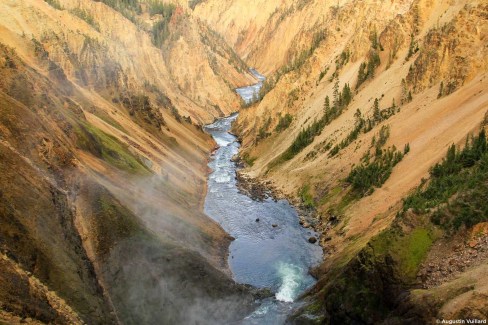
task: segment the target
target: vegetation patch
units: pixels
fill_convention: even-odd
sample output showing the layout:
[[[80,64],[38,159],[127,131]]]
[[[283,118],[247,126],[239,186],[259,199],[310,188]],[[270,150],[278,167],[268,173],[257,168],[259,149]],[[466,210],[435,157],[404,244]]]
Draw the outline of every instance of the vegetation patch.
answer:
[[[353,129],[339,144],[335,145],[329,153],[329,157],[332,157],[338,154],[341,149],[346,148],[350,144],[357,139],[360,133],[366,133],[370,131],[378,124],[388,119],[399,111],[399,109],[396,105],[394,99],[391,106],[384,109],[379,109],[379,100],[376,98],[373,105],[373,115],[367,119],[363,118],[361,111],[358,109],[355,114],[355,125]]]
[[[329,66],[327,66],[320,72],[318,80],[320,82],[327,73],[329,69]]]
[[[128,19],[134,23],[137,23],[136,16],[142,14],[142,9],[140,4],[140,0],[102,0],[100,1],[109,6],[115,10],[121,13],[124,17]]]
[[[176,8],[174,4],[170,3],[164,3],[160,1],[154,0],[149,2],[149,12],[151,16],[157,15],[161,15],[164,17],[171,17],[175,9]]]
[[[264,139],[271,135],[271,133],[267,132],[267,131],[270,126],[272,122],[272,121],[271,117],[268,117],[268,118],[264,124],[259,129],[256,141],[259,142],[259,141]]]
[[[258,157],[253,157],[248,153],[247,152],[242,155],[242,158],[247,165],[252,167],[253,166],[255,161],[257,158]]]
[[[488,221],[488,207],[486,203],[488,199],[488,148],[485,130],[483,128],[476,137],[468,137],[463,150],[459,149],[454,145],[450,146],[443,161],[433,166],[430,171],[431,178],[429,182],[425,181],[409,196],[404,200],[403,213],[410,209],[417,214],[424,214],[432,212],[431,218],[434,223],[448,229],[457,229],[462,226],[470,227],[480,222]]]
[[[280,163],[291,159],[306,147],[313,142],[314,138],[321,133],[324,127],[329,124],[340,115],[347,106],[348,106],[352,99],[352,93],[348,84],[344,85],[342,92],[339,92],[339,85],[337,80],[334,87],[333,106],[330,105],[330,101],[328,96],[325,98],[323,115],[320,120],[314,120],[314,122],[306,128],[300,131],[300,132],[291,145],[287,150],[269,165],[274,166]]]
[[[408,276],[412,278],[416,276],[417,271],[421,263],[427,254],[433,242],[430,232],[425,229],[422,228],[414,230],[400,242],[398,247],[399,257],[399,261],[401,268],[405,273]]]
[[[75,129],[78,144],[80,148],[87,151],[117,168],[133,174],[145,175],[149,175],[151,172],[144,164],[129,151],[128,147],[114,137],[87,123],[80,123]]]
[[[310,191],[311,191],[310,185],[308,183],[301,188],[300,189],[298,193],[301,200],[301,201],[305,207],[312,208],[316,207],[315,206],[315,204],[313,196]]]
[[[335,62],[335,70],[332,74],[329,80],[331,82],[336,78],[338,77],[339,73],[340,70],[349,62],[351,53],[349,50],[344,50],[346,51],[341,52],[341,54],[336,57]]]
[[[384,184],[391,174],[394,167],[403,159],[404,153],[397,150],[395,146],[382,150],[377,148],[375,155],[373,159],[370,158],[369,151],[361,164],[353,168],[346,179],[346,181],[352,185],[352,190],[360,196],[366,196],[371,194],[374,190],[374,188],[379,188]]]
[[[414,34],[411,34],[411,40],[410,38],[409,48],[405,61],[408,61],[413,55],[419,51],[419,48],[418,43],[415,39]]]
[[[94,116],[95,115],[102,120],[108,124],[121,131],[125,133],[127,133],[127,130],[124,129],[120,123],[119,123],[108,114],[102,110],[98,109],[97,108],[94,112]]]
[[[167,125],[158,107],[154,107],[151,103],[148,96],[142,94],[138,95],[131,94],[129,95],[118,99],[128,110],[130,116],[134,118],[139,118],[147,124],[153,126],[159,131],[161,130],[161,127]],[[181,122],[181,116],[174,114],[176,119]],[[176,110],[175,106],[170,105],[170,109]]]
[[[65,8],[63,8],[58,0],[43,0],[52,7],[58,10],[62,10]]]
[[[363,62],[360,66],[358,73],[358,79],[356,85],[357,90],[366,80],[374,78],[374,74],[376,69],[381,63],[379,54],[379,50],[383,51],[383,48],[381,44],[378,40],[377,30],[375,29],[371,32],[370,37],[371,45],[371,49],[369,53],[367,61]]]
[[[374,251],[375,259],[383,260],[387,255],[394,259],[399,274],[405,281],[410,282],[415,279],[419,266],[426,256],[432,244],[436,237],[431,229],[421,226],[419,226],[405,233],[398,227],[393,227],[383,232],[373,239],[370,244]]]
[[[192,0],[188,1],[189,8],[190,7],[193,11],[196,7],[196,6],[202,2],[204,1],[202,0]]]
[[[94,18],[90,13],[90,12],[81,8],[75,8],[70,10],[70,13],[74,15],[83,20],[93,27],[95,30],[100,31],[100,27],[99,25]]]
[[[287,113],[283,116],[279,115],[279,121],[275,129],[275,131],[280,132],[288,128],[291,124],[293,120],[293,116],[288,113]]]
[[[157,14],[161,15],[161,19],[156,22],[153,26],[152,31],[152,40],[153,44],[157,47],[161,47],[170,34],[169,27],[169,23],[172,17],[176,7],[172,4],[163,4],[158,2],[157,4],[152,5],[150,11],[151,15]]]
[[[144,227],[137,221],[137,217],[135,216],[106,190],[97,186],[90,195],[95,216],[92,220],[93,229],[98,233],[99,240],[95,242],[95,246],[98,253],[104,255],[109,253],[110,249],[116,245],[119,241],[136,236],[144,235]]]
[[[376,68],[381,64],[381,61],[378,52],[374,50],[370,51],[369,57],[367,61],[362,63],[360,66],[358,73],[358,77],[356,85],[356,89],[358,89],[366,80],[371,79],[374,77],[374,73]]]

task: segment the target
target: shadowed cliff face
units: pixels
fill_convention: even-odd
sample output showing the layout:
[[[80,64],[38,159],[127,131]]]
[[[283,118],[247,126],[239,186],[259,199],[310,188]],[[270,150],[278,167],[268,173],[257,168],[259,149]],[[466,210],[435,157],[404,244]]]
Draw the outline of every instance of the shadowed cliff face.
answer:
[[[227,269],[226,256],[230,239],[220,227],[203,214],[202,207],[206,184],[207,156],[214,144],[195,122],[206,121],[235,110],[241,104],[231,88],[253,79],[238,72],[228,47],[212,52],[214,42],[207,27],[181,13],[185,30],[156,49],[147,27],[137,27],[119,12],[99,2],[60,1],[61,9],[54,2],[34,1],[3,1],[1,5],[0,46],[0,243],[1,254],[0,299],[0,321],[10,323],[24,321],[34,323],[140,324],[181,323],[191,324],[203,319],[210,324],[231,322],[243,316],[253,301],[248,289],[234,284]],[[178,40],[193,42],[199,54],[190,58],[198,60],[201,67],[198,77],[190,70],[178,86],[169,72],[186,73],[177,69],[193,64],[179,59]],[[182,83],[195,81],[189,88],[181,89]],[[201,37],[206,35],[208,44],[201,43]],[[143,11],[140,20],[150,19]],[[212,70],[208,59],[214,57]],[[215,87],[218,95],[209,95]]]

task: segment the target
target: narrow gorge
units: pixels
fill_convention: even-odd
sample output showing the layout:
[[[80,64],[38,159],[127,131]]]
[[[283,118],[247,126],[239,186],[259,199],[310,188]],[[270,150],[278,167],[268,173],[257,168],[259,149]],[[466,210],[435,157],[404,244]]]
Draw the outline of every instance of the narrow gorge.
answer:
[[[316,281],[309,275],[309,269],[318,265],[322,258],[322,250],[320,246],[309,243],[309,239],[318,235],[314,232],[305,230],[299,225],[297,212],[284,200],[276,201],[267,194],[260,200],[254,199],[242,193],[238,187],[236,175],[236,164],[233,159],[240,149],[236,137],[229,133],[231,126],[238,115],[232,115],[205,126],[205,130],[212,135],[218,146],[209,165],[212,171],[208,181],[208,189],[204,212],[219,223],[234,239],[230,245],[228,262],[235,281],[239,283],[248,284],[258,288],[270,290],[270,296],[258,302],[259,306],[253,313],[244,319],[243,324],[283,324],[295,306],[293,302]],[[259,90],[262,82],[254,85],[237,89],[244,101],[250,102]]]

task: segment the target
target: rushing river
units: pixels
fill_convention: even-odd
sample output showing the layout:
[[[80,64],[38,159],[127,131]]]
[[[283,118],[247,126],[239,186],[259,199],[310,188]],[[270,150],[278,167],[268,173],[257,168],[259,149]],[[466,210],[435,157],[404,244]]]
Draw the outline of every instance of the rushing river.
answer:
[[[261,288],[270,288],[275,296],[262,301],[260,307],[243,321],[243,324],[283,324],[292,309],[296,307],[295,299],[315,282],[308,272],[309,268],[317,264],[322,259],[322,248],[317,244],[309,244],[308,237],[317,235],[310,230],[299,226],[296,210],[285,200],[275,201],[271,199],[256,201],[238,191],[236,177],[236,164],[230,159],[238,153],[239,145],[236,138],[228,132],[237,115],[219,119],[204,128],[212,136],[220,147],[215,153],[209,166],[212,170],[208,180],[208,191],[205,203],[205,212],[222,226],[224,230],[235,238],[230,247],[229,264],[235,281]],[[257,85],[236,89],[246,102],[251,100],[255,92],[259,91],[264,77],[253,71],[260,81]]]
[[[254,69],[251,69],[250,72],[258,79],[258,83],[254,84],[254,85],[238,88],[237,87],[236,91],[246,103],[250,103],[251,102],[257,97],[262,86],[264,81],[266,78]]]

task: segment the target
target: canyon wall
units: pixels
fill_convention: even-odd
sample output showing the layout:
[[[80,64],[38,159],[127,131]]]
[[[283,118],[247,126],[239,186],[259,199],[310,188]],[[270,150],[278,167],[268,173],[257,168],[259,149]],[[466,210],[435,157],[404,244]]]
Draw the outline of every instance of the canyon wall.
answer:
[[[226,260],[230,237],[202,212],[205,193],[208,157],[215,144],[202,130],[201,124],[235,111],[240,107],[240,101],[232,88],[254,82],[245,65],[208,25],[190,18],[184,6],[167,6],[164,12],[155,11],[145,1],[133,8],[124,1],[6,1],[0,1],[0,190],[1,231],[0,322],[13,323],[108,324],[193,323],[202,319],[210,323],[231,321],[245,311],[252,298],[246,288],[236,285],[231,279]]]

